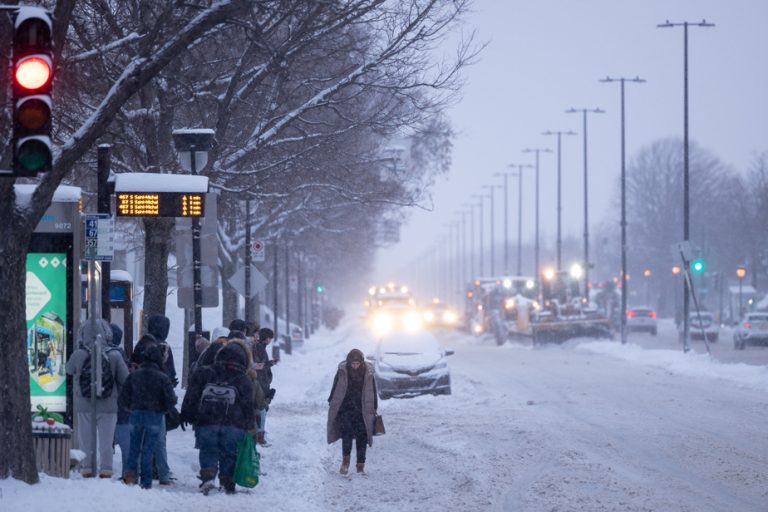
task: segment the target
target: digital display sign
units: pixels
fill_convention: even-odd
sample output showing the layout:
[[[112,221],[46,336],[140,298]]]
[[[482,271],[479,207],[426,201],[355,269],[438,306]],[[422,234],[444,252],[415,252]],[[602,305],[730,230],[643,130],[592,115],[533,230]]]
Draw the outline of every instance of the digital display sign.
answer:
[[[117,216],[130,217],[204,217],[205,193],[165,192],[116,192],[116,208]]]

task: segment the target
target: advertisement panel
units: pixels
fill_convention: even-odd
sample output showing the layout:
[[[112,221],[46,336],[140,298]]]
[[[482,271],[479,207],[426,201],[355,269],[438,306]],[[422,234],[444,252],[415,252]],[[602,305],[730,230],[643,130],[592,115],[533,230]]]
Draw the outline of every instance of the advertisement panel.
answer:
[[[67,408],[67,391],[65,365],[67,358],[67,262],[66,253],[52,252],[31,252],[27,254],[26,275],[26,301],[27,355],[30,377],[32,410],[41,405],[51,411],[65,412]]]

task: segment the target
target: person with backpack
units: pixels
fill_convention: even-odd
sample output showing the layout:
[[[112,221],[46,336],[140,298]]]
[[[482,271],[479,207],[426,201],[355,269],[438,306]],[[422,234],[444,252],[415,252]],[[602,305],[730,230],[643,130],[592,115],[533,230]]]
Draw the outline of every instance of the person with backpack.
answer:
[[[124,469],[123,481],[126,485],[136,484],[139,455],[141,455],[140,486],[144,489],[150,489],[152,485],[152,470],[153,454],[160,436],[164,433],[164,414],[173,408],[177,401],[171,380],[162,369],[163,356],[159,344],[147,345],[144,355],[144,360],[139,369],[130,374],[123,386],[119,396],[119,404],[130,412],[130,449]]]
[[[272,341],[274,337],[274,330],[265,327],[258,330],[258,340],[254,347],[254,367],[257,371],[258,380],[264,393],[267,404],[271,403],[276,391],[270,387],[273,379],[272,368],[278,362],[275,360],[271,360],[267,352],[267,347]],[[265,425],[268,409],[268,407],[263,407],[259,413],[259,421],[257,437],[257,442],[260,446],[267,447],[272,445],[266,441],[266,434]]]
[[[327,421],[327,443],[331,444],[342,438],[342,463],[340,467],[340,474],[348,474],[353,438],[356,446],[356,472],[365,475],[366,450],[368,446],[372,446],[374,417],[378,406],[376,389],[372,364],[365,361],[362,351],[353,348],[348,354],[345,360],[339,363],[329,398],[329,407]]]
[[[81,324],[78,331],[78,347],[70,357],[66,364],[66,373],[73,376],[73,404],[77,422],[77,432],[79,447],[86,455],[81,464],[81,475],[85,478],[93,477],[97,472],[100,478],[111,478],[113,473],[113,445],[118,409],[117,401],[119,388],[128,377],[128,368],[121,354],[111,346],[113,335],[109,322],[101,319],[88,319]],[[93,385],[91,377],[93,364],[99,364],[101,368],[101,389],[96,389],[96,396],[92,398]],[[92,356],[98,336],[101,336],[101,361],[93,361]],[[96,427],[96,446],[93,445],[93,431],[94,419]],[[98,468],[92,464],[94,454],[98,454]]]
[[[213,365],[198,367],[192,375],[182,405],[181,415],[184,422],[193,424],[196,438],[196,446],[199,450],[201,492],[207,495],[210,490],[214,488],[214,480],[218,474],[220,484],[228,494],[236,492],[233,476],[237,454],[237,446],[242,437],[255,428],[254,385],[246,374],[248,362],[247,352],[240,343],[227,343],[217,353]]]

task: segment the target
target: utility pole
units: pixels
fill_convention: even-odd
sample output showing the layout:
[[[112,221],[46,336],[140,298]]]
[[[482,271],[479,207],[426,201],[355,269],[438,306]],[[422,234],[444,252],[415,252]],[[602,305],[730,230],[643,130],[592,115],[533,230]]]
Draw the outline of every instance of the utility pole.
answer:
[[[522,151],[527,154],[531,152],[535,153],[535,225],[535,278],[538,282],[540,278],[540,253],[539,220],[540,216],[539,199],[540,195],[539,190],[539,179],[540,157],[540,153],[551,153],[552,151],[547,148],[527,148]]]
[[[483,200],[485,196],[481,194],[476,194],[472,196],[479,199],[479,274],[481,277],[484,273],[483,251],[484,247],[483,240]]]
[[[684,76],[684,143],[683,154],[684,152],[683,179],[684,190],[683,211],[683,223],[684,243],[688,242],[690,238],[689,220],[689,199],[690,195],[689,182],[689,131],[688,108],[688,26],[709,27],[714,27],[714,24],[705,22],[706,20],[696,23],[684,22],[672,23],[667,20],[665,23],[656,25],[659,28],[670,28],[683,26],[684,40],[683,70]],[[685,353],[690,350],[689,341],[689,324],[690,294],[688,281],[683,279],[683,316],[682,321],[684,322],[683,337],[683,345]]]
[[[570,130],[566,131],[561,130],[557,131],[548,130],[542,133],[545,135],[557,135],[557,241],[556,245],[557,257],[557,266],[558,270],[562,270],[562,225],[561,220],[562,216],[561,171],[561,141],[562,135],[576,135],[576,133]]]
[[[495,236],[494,238],[495,226],[494,221],[495,217],[494,196],[494,189],[497,188],[493,185],[483,185],[483,188],[488,188],[490,200],[490,271],[492,276],[496,276],[495,269]]]
[[[605,83],[620,82],[621,118],[621,228],[621,283],[622,287],[621,294],[622,299],[621,318],[621,343],[626,345],[627,339],[626,315],[627,309],[627,256],[626,251],[627,247],[626,236],[626,177],[625,154],[625,82],[640,83],[646,82],[638,77],[632,78],[615,78],[607,77],[599,81]]]
[[[583,129],[583,159],[584,171],[583,175],[584,197],[584,260],[585,296],[588,303],[590,299],[590,290],[589,271],[590,267],[589,246],[588,193],[588,160],[587,155],[588,151],[587,136],[587,113],[594,113],[600,114],[606,112],[600,108],[588,109],[584,108],[580,109],[571,108],[565,111],[567,113],[582,113]]]
[[[533,168],[533,165],[525,164],[510,164],[509,167],[518,169],[515,174],[518,178],[518,214],[517,219],[518,223],[517,230],[517,263],[516,276],[522,276],[522,207],[523,197],[522,193],[523,187],[523,168]]]

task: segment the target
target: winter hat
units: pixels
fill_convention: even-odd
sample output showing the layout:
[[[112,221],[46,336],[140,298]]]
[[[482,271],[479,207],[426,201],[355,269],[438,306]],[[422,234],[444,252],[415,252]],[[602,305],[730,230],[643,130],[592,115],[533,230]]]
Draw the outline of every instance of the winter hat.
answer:
[[[147,332],[151,334],[159,341],[165,341],[168,335],[170,326],[170,320],[166,316],[157,314],[149,317],[147,324]]]
[[[157,343],[152,343],[147,345],[144,351],[143,358],[143,363],[153,363],[162,369],[163,365],[163,352]]]
[[[259,341],[264,341],[268,339],[274,338],[274,331],[268,328],[265,327],[258,330],[258,337]]]
[[[240,331],[244,333],[247,329],[247,325],[245,321],[241,319],[234,319],[230,322],[229,326],[229,330],[232,331]]]
[[[115,324],[113,322],[110,326],[112,333],[112,339],[111,344],[114,346],[118,346],[121,344],[123,336],[123,332],[121,328]]]
[[[221,326],[214,328],[212,332],[211,341],[215,341],[220,338],[228,338],[231,329]]]
[[[113,335],[110,325],[106,320],[100,319],[89,319],[80,324],[78,332],[78,337],[79,345],[89,349],[93,346],[98,335],[101,335],[105,343],[111,344]]]
[[[211,344],[209,340],[202,336],[200,336],[196,339],[195,344],[195,349],[198,354],[200,354],[204,352]]]
[[[365,358],[363,352],[358,349],[352,349],[348,354],[346,359],[347,363],[350,363],[354,361],[359,361],[357,362],[363,363]]]
[[[219,363],[237,365],[241,367],[245,370],[248,362],[247,355],[243,347],[236,343],[232,343],[224,346],[218,351],[215,357],[215,362]]]

